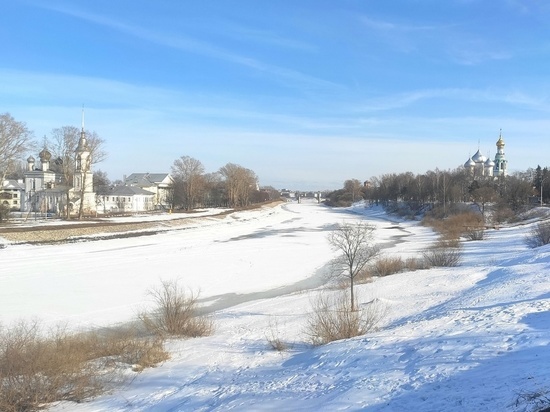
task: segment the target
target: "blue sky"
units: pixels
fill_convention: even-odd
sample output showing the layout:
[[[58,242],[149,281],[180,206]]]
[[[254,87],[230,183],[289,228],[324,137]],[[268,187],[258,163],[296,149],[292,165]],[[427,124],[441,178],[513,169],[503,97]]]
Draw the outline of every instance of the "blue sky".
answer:
[[[26,123],[38,139],[65,125],[80,126],[81,106],[85,105],[86,127],[105,139],[109,158],[96,166],[115,180],[134,172],[167,172],[176,158],[186,155],[199,159],[210,173],[231,161],[256,171],[262,185],[311,190],[339,188],[349,177],[363,180],[386,173],[458,168],[479,148],[486,155],[494,156],[500,128],[506,144],[505,149],[511,171],[550,164],[550,4],[533,0],[396,0],[392,1],[310,0],[283,1],[261,0],[187,1],[87,0],[3,1],[0,17],[0,110]]]

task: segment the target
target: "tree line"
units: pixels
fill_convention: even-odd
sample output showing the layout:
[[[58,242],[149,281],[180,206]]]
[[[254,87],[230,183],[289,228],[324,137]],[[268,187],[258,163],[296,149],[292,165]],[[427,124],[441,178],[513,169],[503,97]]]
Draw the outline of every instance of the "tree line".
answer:
[[[259,188],[257,175],[253,171],[238,164],[228,163],[215,172],[207,174],[202,163],[198,160],[189,156],[180,156],[171,167],[171,174],[174,180],[171,192],[172,208],[190,210],[200,207],[245,207],[251,204],[280,198],[279,192],[271,187]],[[52,130],[50,136],[44,136],[42,141],[37,141],[25,123],[15,119],[8,113],[0,114],[0,183],[7,179],[23,179],[26,168],[24,157],[45,147],[51,153],[50,168],[59,178],[57,185],[71,187],[75,170],[75,152],[82,131],[73,126],[63,126]],[[92,164],[97,164],[106,159],[105,140],[94,131],[85,131],[87,143],[91,154]],[[93,175],[93,185],[95,193],[99,195],[107,195],[113,186],[125,184],[120,180],[111,181],[104,171],[96,170]]]
[[[528,209],[533,205],[542,202],[546,202],[550,200],[550,173],[547,167],[543,168],[539,167],[521,172],[517,172],[505,177],[478,176],[474,179],[470,172],[462,167],[451,170],[429,170],[425,173],[415,174],[411,172],[382,174],[363,182],[357,179],[346,180],[342,188],[332,192],[327,196],[327,203],[334,206],[347,206],[358,200],[364,199],[376,204],[403,209],[402,212],[413,215],[427,209],[435,209],[443,215],[450,213],[456,205],[474,201],[484,215],[485,207],[489,203],[493,205],[496,219],[504,219]]]
[[[190,210],[200,207],[217,207],[224,206],[236,208],[246,207],[253,203],[256,203],[279,199],[280,195],[278,191],[272,187],[259,187],[257,175],[251,170],[235,163],[228,163],[213,173],[206,173],[203,164],[197,159],[185,155],[175,160],[171,168],[171,174],[174,181],[172,202],[175,207]]]

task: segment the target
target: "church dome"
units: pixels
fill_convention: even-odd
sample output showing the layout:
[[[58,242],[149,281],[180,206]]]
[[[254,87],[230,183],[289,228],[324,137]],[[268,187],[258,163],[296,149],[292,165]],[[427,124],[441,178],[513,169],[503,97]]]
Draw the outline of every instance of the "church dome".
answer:
[[[39,159],[40,157],[41,162],[45,162],[43,161],[49,162],[51,158],[52,155],[51,154],[45,147],[39,154]]]
[[[497,148],[501,148],[505,146],[505,144],[502,138],[502,136],[499,136],[499,138],[497,142],[496,143]]]
[[[495,165],[494,161],[489,158],[488,158],[486,162],[485,161],[485,166],[488,167],[494,167]]]
[[[30,163],[35,163],[35,159],[32,155],[28,157],[27,162]]]
[[[469,158],[467,162],[464,165],[465,168],[471,168],[475,167],[475,162],[471,159],[473,158]]]
[[[476,163],[485,163],[485,162],[487,159],[480,151],[479,149],[472,157],[472,160]]]

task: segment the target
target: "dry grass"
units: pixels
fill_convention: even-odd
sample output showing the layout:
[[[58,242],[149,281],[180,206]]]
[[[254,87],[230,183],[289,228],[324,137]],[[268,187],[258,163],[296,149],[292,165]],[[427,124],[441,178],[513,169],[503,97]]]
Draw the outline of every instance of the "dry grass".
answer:
[[[133,371],[140,371],[146,368],[153,367],[169,358],[169,354],[164,350],[164,341],[158,336],[153,336],[145,334],[134,327],[128,327],[126,328],[116,328],[108,331],[104,331],[100,334],[94,333],[89,336],[90,343],[95,347],[98,357],[108,357],[122,363],[132,365]]]
[[[435,230],[440,233],[442,239],[447,240],[459,239],[462,235],[473,240],[479,240],[483,238],[484,226],[483,218],[480,214],[472,212],[462,212],[450,216],[444,219],[438,219],[431,217],[426,217],[423,221],[423,225],[432,227]]]
[[[69,332],[61,328],[51,331],[44,331],[38,321],[20,322],[8,328],[0,328],[0,410],[4,412],[17,412],[37,410],[45,404],[62,400],[79,402],[99,394],[121,378],[119,364],[137,365],[141,368],[154,365],[168,358],[161,341],[157,339],[139,337],[137,332],[130,330],[106,333],[95,332],[79,333]]]
[[[387,276],[406,271],[413,271],[427,269],[431,267],[425,259],[419,258],[408,258],[404,260],[399,256],[381,256],[375,261],[357,277],[357,283],[366,283],[372,281],[372,277],[380,277]]]
[[[199,315],[197,305],[198,295],[181,287],[177,281],[172,280],[170,281],[162,281],[160,287],[151,289],[149,293],[156,305],[155,309],[150,313],[143,313],[138,316],[140,318],[147,330],[163,338],[168,336],[187,337],[193,337],[206,336],[212,333],[214,325],[210,317]]]
[[[375,330],[384,316],[384,311],[379,302],[372,302],[357,310],[352,310],[350,299],[348,294],[344,291],[339,291],[336,293],[321,293],[312,303],[312,311],[309,315],[305,332],[313,345],[322,345],[334,341],[362,335]]]
[[[268,331],[266,334],[266,339],[271,349],[281,352],[287,350],[289,346],[281,339],[279,329],[278,323],[270,320]]]

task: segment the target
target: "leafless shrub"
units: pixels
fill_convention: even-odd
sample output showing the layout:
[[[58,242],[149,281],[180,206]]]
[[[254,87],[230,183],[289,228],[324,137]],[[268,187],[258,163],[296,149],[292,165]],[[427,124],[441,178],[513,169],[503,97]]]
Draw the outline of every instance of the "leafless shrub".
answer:
[[[470,227],[466,229],[463,236],[472,241],[482,240],[484,239],[485,231],[483,227]]]
[[[385,256],[378,259],[372,264],[358,275],[356,283],[366,283],[372,281],[373,276],[378,276],[380,277],[387,276],[405,271],[413,271],[430,268],[431,266],[424,258],[408,258],[404,260],[400,257],[389,257]],[[445,244],[454,244],[454,241],[446,241]]]
[[[440,241],[423,253],[423,258],[427,265],[431,267],[452,267],[459,265],[461,257],[461,252],[459,247],[453,247],[455,246],[453,241]]]
[[[384,311],[379,302],[374,301],[356,310],[352,310],[352,308],[349,297],[345,291],[340,291],[334,294],[322,293],[312,302],[312,312],[309,314],[306,329],[306,333],[313,345],[322,345],[334,341],[362,335],[375,330],[384,316]]]
[[[405,264],[401,257],[392,257],[382,256],[376,260],[370,268],[374,276],[386,276],[401,272],[405,268]]]
[[[269,345],[272,349],[280,352],[288,349],[288,345],[280,338],[280,334],[277,322],[273,322],[270,320],[268,332],[266,334],[266,339]]]
[[[531,230],[529,234],[526,238],[526,242],[528,246],[534,248],[550,244],[550,222],[540,222],[534,226]]]
[[[355,283],[358,284],[363,284],[367,283],[372,282],[373,278],[373,272],[370,267],[366,267],[359,272],[356,277]],[[350,287],[349,284],[349,280],[345,279],[341,279],[341,289],[345,289]]]
[[[546,412],[550,411],[550,390],[546,389],[542,389],[535,391],[523,391],[519,393],[515,403],[516,408],[524,404],[531,405],[537,409],[535,410],[542,412]]]
[[[517,217],[513,210],[506,205],[498,205],[492,216],[492,222],[496,225],[498,225],[506,222],[510,222],[517,218]]]
[[[407,271],[414,271],[418,270],[429,269],[430,265],[422,258],[407,258],[404,263],[404,266]]]
[[[150,290],[149,293],[156,305],[155,309],[149,313],[143,313],[138,316],[143,323],[146,329],[161,337],[171,336],[188,337],[193,337],[206,336],[212,333],[213,329],[213,323],[211,318],[198,314],[198,310],[197,305],[198,295],[181,287],[176,280],[161,281],[161,286]]]

